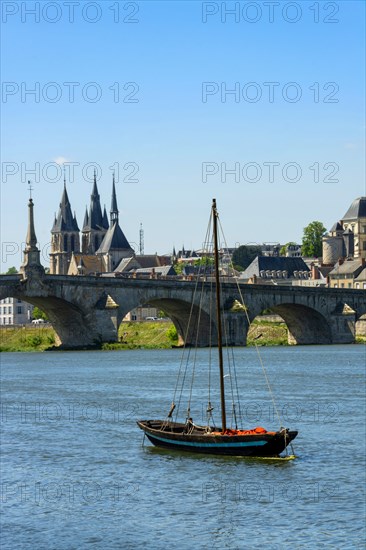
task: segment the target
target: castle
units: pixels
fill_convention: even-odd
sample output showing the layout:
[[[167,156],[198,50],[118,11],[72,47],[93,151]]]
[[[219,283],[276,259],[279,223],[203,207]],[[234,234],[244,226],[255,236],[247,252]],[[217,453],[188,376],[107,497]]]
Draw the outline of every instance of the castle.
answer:
[[[323,237],[323,256],[322,260],[324,265],[334,265],[341,258],[366,258],[366,197],[359,197],[353,201],[351,205],[342,219],[334,224],[327,235]]]
[[[75,215],[72,211],[66,187],[66,180],[64,180],[64,187],[58,213],[54,220],[51,232],[50,274],[84,274],[91,271],[90,266],[95,266],[94,272],[110,272],[114,270],[123,258],[134,256],[134,252],[120,227],[115,185],[115,178],[113,174],[110,220],[108,221],[106,210],[102,211],[96,179],[95,171],[89,211],[86,209],[83,226],[81,232],[81,244],[80,240],[80,231]]]

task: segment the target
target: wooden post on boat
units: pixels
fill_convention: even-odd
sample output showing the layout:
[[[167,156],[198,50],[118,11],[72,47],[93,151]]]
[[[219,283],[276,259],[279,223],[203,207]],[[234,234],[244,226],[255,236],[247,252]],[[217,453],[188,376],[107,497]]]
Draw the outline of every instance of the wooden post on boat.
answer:
[[[219,267],[218,239],[217,222],[218,215],[216,205],[216,199],[213,199],[212,206],[213,222],[214,244],[215,271],[216,291],[216,308],[217,320],[218,342],[219,363],[220,377],[221,414],[222,422],[222,432],[226,432],[226,416],[225,399],[224,374],[222,344],[221,308],[220,299],[220,290]]]

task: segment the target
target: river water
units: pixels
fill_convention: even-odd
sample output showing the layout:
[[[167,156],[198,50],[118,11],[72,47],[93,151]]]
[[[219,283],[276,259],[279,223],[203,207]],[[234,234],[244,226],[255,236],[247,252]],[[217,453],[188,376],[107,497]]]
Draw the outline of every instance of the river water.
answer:
[[[295,549],[310,548],[363,549],[365,542],[364,520],[365,508],[365,347],[360,345],[262,348],[261,355],[269,376],[282,420],[286,426],[300,430],[294,444],[297,460],[285,461],[215,457],[162,451],[151,447],[135,423],[137,418],[161,418],[169,408],[181,355],[179,350],[144,350],[101,352],[1,353],[2,438],[1,443],[1,549],[10,549],[190,549]],[[265,389],[254,348],[234,349],[235,355],[243,357],[245,366],[238,366],[245,429],[260,425],[270,429],[279,427]],[[195,409],[193,419],[200,423],[203,409]],[[203,365],[208,358],[208,350],[199,350]],[[203,384],[203,373],[196,372],[196,381]]]

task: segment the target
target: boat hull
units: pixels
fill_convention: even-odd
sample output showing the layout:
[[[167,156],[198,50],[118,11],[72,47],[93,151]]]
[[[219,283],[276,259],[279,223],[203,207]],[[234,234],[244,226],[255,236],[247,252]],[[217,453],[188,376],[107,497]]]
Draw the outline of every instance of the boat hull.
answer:
[[[138,426],[142,429],[150,441],[157,447],[180,451],[217,455],[236,456],[271,457],[277,457],[297,435],[298,431],[293,431],[267,432],[259,434],[237,435],[223,435],[220,433],[207,433],[205,429],[195,428],[188,433],[186,425],[179,423],[156,420],[142,420],[137,422]]]

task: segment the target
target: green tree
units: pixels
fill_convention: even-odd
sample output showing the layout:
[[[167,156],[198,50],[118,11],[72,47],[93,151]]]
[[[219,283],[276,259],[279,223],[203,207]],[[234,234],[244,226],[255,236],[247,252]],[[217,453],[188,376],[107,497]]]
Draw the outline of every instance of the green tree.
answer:
[[[32,315],[33,317],[33,319],[43,319],[44,321],[48,321],[48,317],[47,316],[42,310],[37,307],[34,307]]]
[[[207,256],[205,256],[199,259],[194,262],[194,266],[198,266],[205,267],[209,266],[214,265],[214,259]]]
[[[289,242],[287,243],[281,247],[280,252],[280,256],[286,256],[286,254],[287,250],[290,245],[295,245],[296,247],[296,243],[294,242]]]
[[[234,252],[232,256],[232,262],[235,268],[238,266],[239,268],[246,269],[257,256],[261,254],[262,248],[258,245],[242,245],[237,248]]]
[[[18,273],[18,269],[17,271],[16,267],[12,266],[13,267],[10,267],[6,273],[7,275],[10,274],[16,274]]]
[[[318,221],[313,221],[304,228],[302,243],[302,256],[311,257],[322,257],[322,238],[326,232],[326,229],[322,223]]]
[[[174,264],[174,268],[177,274],[178,275],[182,274],[183,269],[185,264],[183,262],[179,262],[179,263]]]
[[[170,341],[174,344],[174,343],[178,342],[178,334],[175,326],[173,326],[168,329],[166,334]]]

